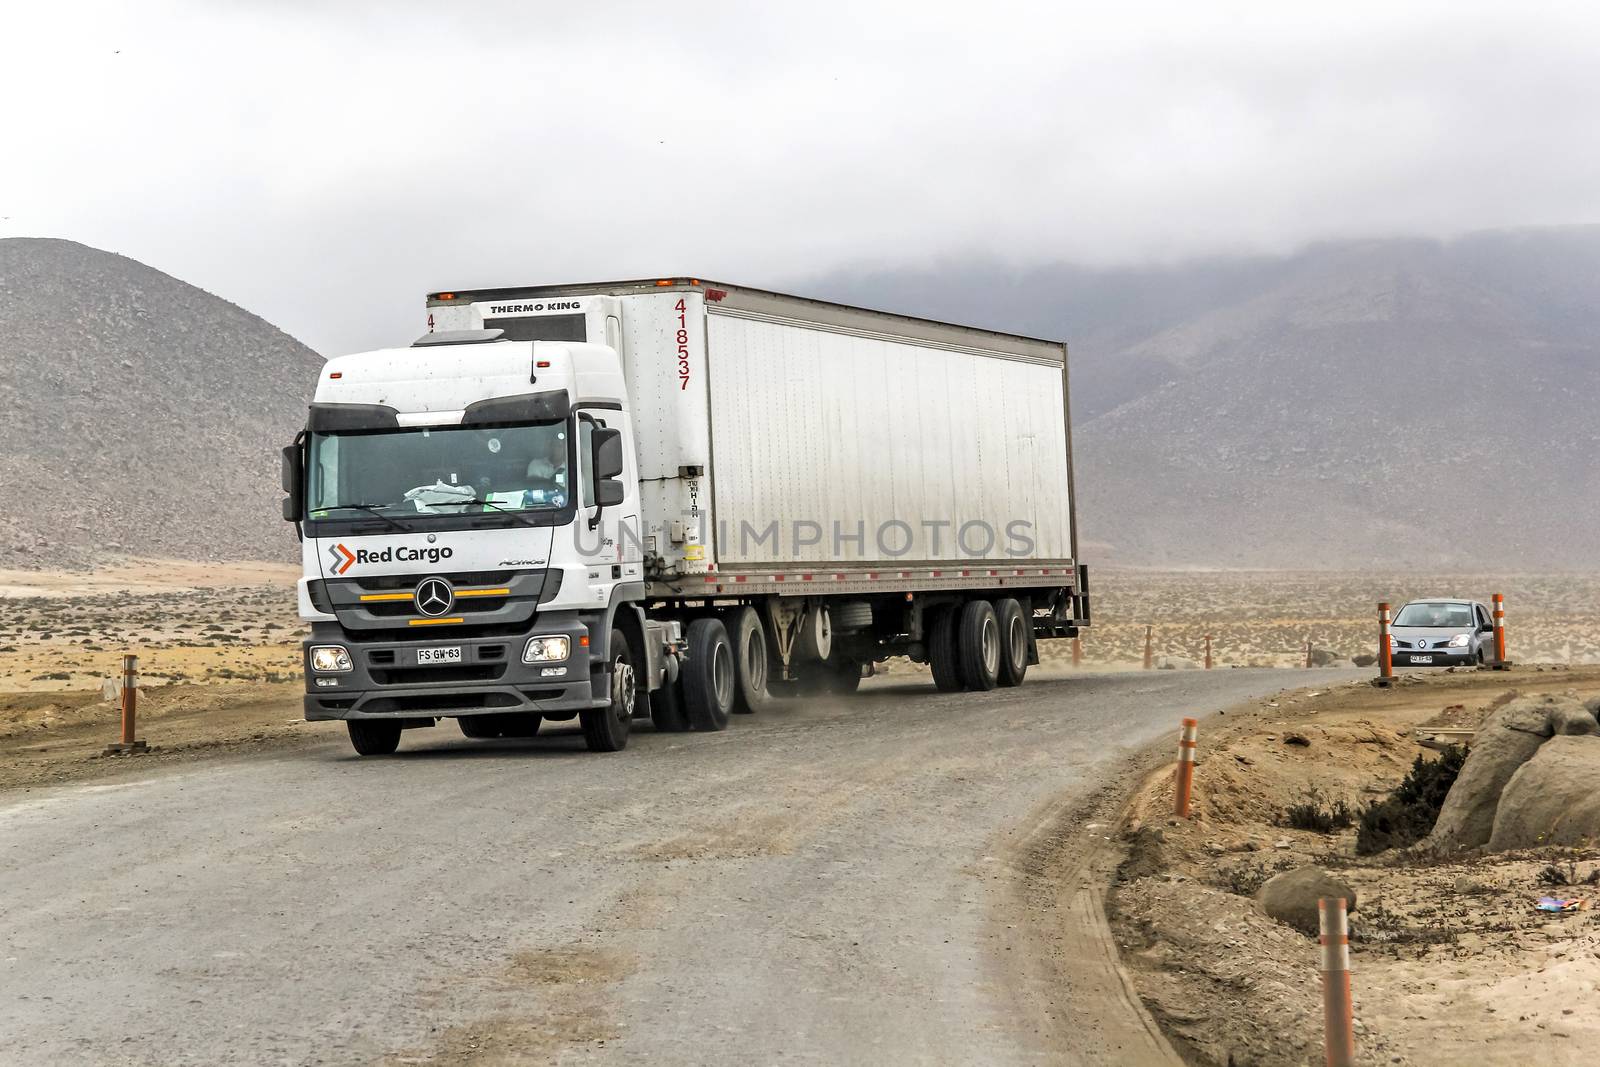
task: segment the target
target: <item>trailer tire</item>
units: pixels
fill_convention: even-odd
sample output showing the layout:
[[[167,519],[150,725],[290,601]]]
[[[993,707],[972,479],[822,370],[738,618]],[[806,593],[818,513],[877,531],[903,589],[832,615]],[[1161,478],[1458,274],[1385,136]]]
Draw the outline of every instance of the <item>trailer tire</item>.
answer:
[[[737,672],[732,645],[723,622],[714,618],[700,618],[691,623],[687,631],[688,659],[682,674],[683,696],[690,723],[695,730],[719,731],[727,727],[733,706]]]
[[[994,602],[1000,640],[1000,650],[998,680],[999,686],[1012,687],[1022,684],[1029,666],[1028,621],[1017,599],[1004,598]]]
[[[983,600],[971,600],[961,608],[957,635],[958,659],[962,681],[969,691],[989,691],[997,685],[1001,658],[1001,641],[998,621],[993,606]]]
[[[603,707],[582,709],[579,713],[580,724],[587,748],[592,752],[616,752],[626,747],[633,715],[637,704],[639,679],[634,663],[634,656],[624,632],[613,628],[608,643],[609,668],[606,674],[609,699]]]
[[[957,625],[959,606],[941,606],[932,609],[932,618],[927,627],[928,660],[936,688],[941,692],[956,692],[963,688],[957,645]]]
[[[650,717],[657,731],[665,733],[687,732],[690,728],[690,724],[684,705],[680,681],[676,679],[665,684],[649,695]]]
[[[397,720],[366,720],[348,719],[347,728],[352,746],[358,754],[365,756],[393,754],[397,749],[402,730],[402,723]]]
[[[769,653],[760,616],[753,607],[745,606],[732,614],[730,631],[737,667],[737,682],[733,712],[743,714],[752,714],[768,706],[770,700],[768,692]]]

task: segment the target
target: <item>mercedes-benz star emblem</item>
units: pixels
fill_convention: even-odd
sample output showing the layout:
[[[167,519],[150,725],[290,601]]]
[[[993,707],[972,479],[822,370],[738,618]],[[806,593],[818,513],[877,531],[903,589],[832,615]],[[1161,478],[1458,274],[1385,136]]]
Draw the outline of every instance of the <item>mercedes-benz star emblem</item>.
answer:
[[[435,617],[448,613],[453,605],[454,595],[453,589],[449,582],[439,577],[429,577],[420,582],[414,592],[414,601],[417,612],[425,616]]]

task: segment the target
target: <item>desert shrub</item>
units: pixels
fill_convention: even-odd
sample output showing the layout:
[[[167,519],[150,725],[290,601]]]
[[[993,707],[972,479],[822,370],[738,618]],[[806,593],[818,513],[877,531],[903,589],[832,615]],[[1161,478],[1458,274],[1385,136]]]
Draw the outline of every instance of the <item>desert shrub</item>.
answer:
[[[1356,813],[1343,799],[1324,805],[1323,799],[1317,791],[1313,790],[1301,801],[1291,805],[1280,814],[1276,821],[1281,826],[1327,834],[1355,825]]]
[[[1356,849],[1359,855],[1369,855],[1392,848],[1411,845],[1427,836],[1433,828],[1445,799],[1466,758],[1466,750],[1460,746],[1449,746],[1436,760],[1426,760],[1419,754],[1409,773],[1389,796],[1366,807],[1360,812]]]

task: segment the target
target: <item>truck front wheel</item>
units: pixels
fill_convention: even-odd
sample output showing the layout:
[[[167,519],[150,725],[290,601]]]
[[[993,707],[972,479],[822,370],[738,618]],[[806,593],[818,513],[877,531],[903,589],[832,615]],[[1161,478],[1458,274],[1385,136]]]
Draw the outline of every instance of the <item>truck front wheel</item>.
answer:
[[[351,744],[357,753],[364,756],[393,754],[397,749],[403,726],[398,720],[363,720],[349,719],[346,724]]]
[[[583,709],[579,712],[580,725],[588,750],[595,752],[615,752],[626,747],[636,703],[639,680],[635,668],[632,652],[622,631],[613,629],[608,643],[609,669],[607,673],[609,686],[609,701],[604,707]]]
[[[703,618],[692,621],[687,632],[688,658],[682,677],[683,694],[691,724],[698,730],[718,731],[726,728],[733,707],[737,673],[732,646],[722,621],[712,618]]]

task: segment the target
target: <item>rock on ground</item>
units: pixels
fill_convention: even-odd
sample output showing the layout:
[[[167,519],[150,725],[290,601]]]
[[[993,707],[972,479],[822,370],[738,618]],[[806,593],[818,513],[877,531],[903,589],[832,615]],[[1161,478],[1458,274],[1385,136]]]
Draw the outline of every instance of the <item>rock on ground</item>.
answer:
[[[1533,757],[1518,769],[1502,792],[1489,843],[1490,850],[1498,851],[1552,845],[1588,845],[1600,839],[1600,736],[1558,736],[1544,743]]]
[[[1534,756],[1549,738],[1559,735],[1600,735],[1600,722],[1574,697],[1541,696],[1516,698],[1494,711],[1477,732],[1470,753],[1446,799],[1428,841],[1443,850],[1473,848],[1488,844],[1495,827],[1496,814],[1504,788],[1520,767]]]
[[[1268,916],[1313,936],[1319,933],[1319,898],[1343,897],[1347,902],[1347,910],[1353,912],[1356,908],[1357,895],[1349,885],[1322,869],[1314,866],[1306,866],[1276,875],[1263,884],[1256,894],[1257,903]]]

